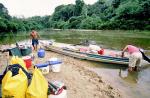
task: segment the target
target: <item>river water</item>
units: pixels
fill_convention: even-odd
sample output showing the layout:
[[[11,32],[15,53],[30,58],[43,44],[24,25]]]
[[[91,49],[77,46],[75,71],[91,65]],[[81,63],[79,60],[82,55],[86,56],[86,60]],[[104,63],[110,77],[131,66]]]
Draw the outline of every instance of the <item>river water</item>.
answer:
[[[105,64],[97,63],[93,62],[92,65],[95,66],[90,69],[91,70],[95,72],[100,76],[102,76],[104,81],[106,81],[112,86],[115,88],[119,89],[119,90],[123,95],[124,98],[150,98],[150,85],[149,87],[150,83],[150,65],[144,65],[139,72],[132,72],[128,73],[127,67],[122,66],[118,65],[110,64]]]

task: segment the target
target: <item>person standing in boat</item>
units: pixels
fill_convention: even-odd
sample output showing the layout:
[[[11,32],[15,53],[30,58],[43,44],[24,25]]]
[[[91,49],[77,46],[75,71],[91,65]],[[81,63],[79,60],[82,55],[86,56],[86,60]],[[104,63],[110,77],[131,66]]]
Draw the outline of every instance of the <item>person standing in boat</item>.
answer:
[[[130,54],[129,57],[129,65],[128,70],[130,71],[137,70],[138,67],[141,67],[142,55],[139,49],[140,48],[138,48],[135,46],[131,45],[127,45],[127,47],[126,45],[122,52],[122,57],[124,57],[125,50],[126,51]]]
[[[34,30],[32,30],[32,33],[31,31],[30,36],[32,40],[32,45],[35,51],[37,51],[38,45],[39,44],[38,40],[40,37],[38,33]]]

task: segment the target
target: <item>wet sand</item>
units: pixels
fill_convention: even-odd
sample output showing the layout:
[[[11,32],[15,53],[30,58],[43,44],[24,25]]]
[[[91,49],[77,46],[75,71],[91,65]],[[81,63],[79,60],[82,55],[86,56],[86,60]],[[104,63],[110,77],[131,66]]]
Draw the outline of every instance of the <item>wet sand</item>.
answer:
[[[103,79],[104,78],[99,76],[94,72],[89,70],[90,63],[86,62],[85,61],[73,58],[59,54],[53,52],[47,51],[46,54],[45,58],[41,59],[36,58],[34,63],[39,63],[44,62],[53,57],[56,57],[62,60],[63,63],[61,67],[61,71],[59,73],[55,73],[51,71],[50,72],[49,74],[45,75],[48,81],[52,81],[57,80],[64,82],[67,87],[67,98],[122,98],[120,91],[114,88],[105,81],[104,83]]]

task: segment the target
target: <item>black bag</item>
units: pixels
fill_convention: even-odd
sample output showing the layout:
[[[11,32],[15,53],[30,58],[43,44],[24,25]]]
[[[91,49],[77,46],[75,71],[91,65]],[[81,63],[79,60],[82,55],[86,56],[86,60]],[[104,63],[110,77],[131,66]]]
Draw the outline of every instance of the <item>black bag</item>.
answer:
[[[150,59],[143,53],[145,52],[140,51],[142,55],[143,59],[150,63]]]

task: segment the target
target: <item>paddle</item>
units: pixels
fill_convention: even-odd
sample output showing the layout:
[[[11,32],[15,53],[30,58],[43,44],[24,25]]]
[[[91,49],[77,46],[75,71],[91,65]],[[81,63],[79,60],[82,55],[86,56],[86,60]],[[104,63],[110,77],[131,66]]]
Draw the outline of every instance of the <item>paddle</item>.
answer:
[[[17,48],[19,48],[19,45],[16,40],[13,32],[11,30],[11,32],[16,43]]]

